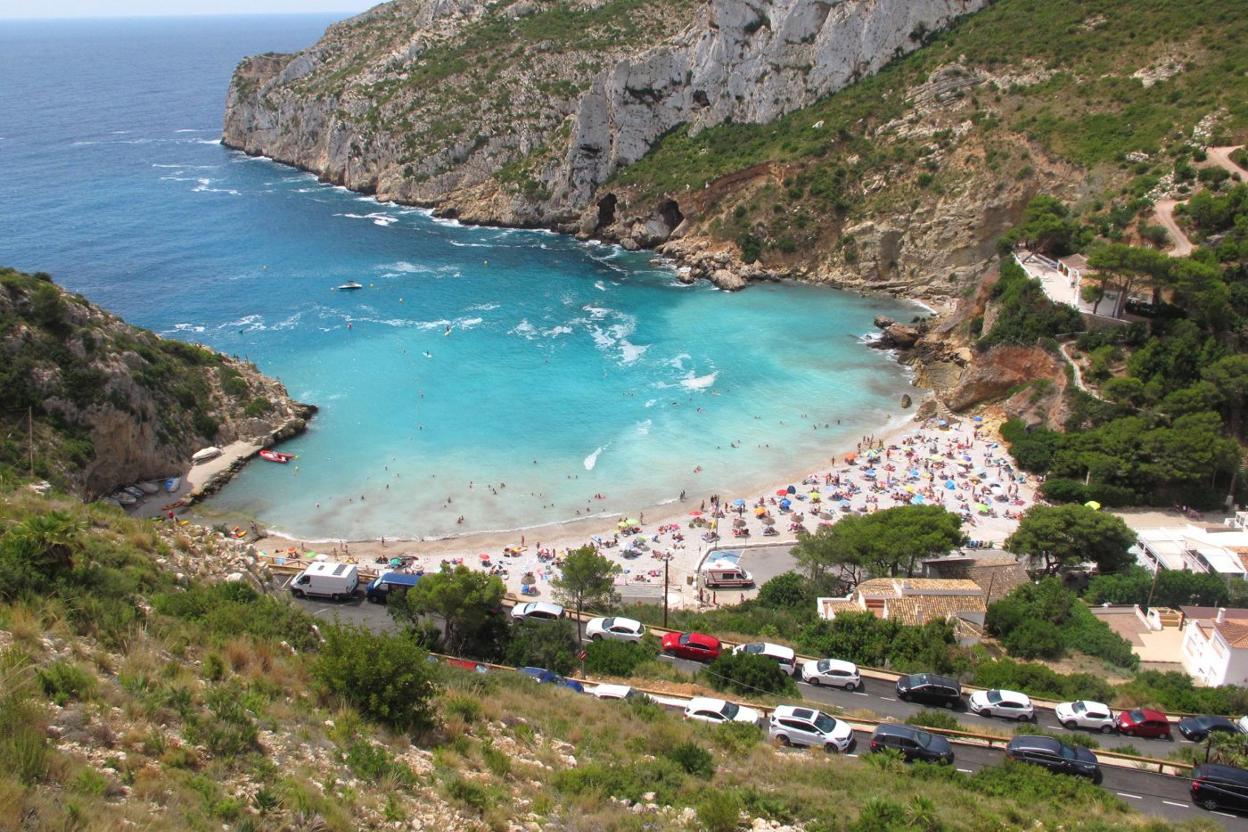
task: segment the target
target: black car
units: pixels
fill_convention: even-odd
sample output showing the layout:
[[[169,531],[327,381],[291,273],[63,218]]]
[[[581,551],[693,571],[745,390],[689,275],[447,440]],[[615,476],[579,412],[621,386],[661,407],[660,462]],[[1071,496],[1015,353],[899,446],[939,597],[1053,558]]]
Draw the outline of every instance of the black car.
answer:
[[[1248,770],[1220,764],[1206,764],[1197,766],[1193,769],[1190,790],[1191,798],[1194,803],[1207,810],[1219,810],[1248,811]]]
[[[881,724],[875,729],[870,742],[871,752],[890,750],[899,751],[908,763],[917,760],[952,765],[954,758],[952,747],[945,738],[905,724]]]
[[[1054,738],[1034,735],[1020,735],[1014,737],[1007,746],[1006,753],[1007,758],[1044,767],[1054,772],[1071,774],[1088,778],[1095,784],[1101,784],[1102,774],[1096,756],[1086,748],[1070,746]]]
[[[1179,732],[1187,739],[1194,742],[1201,742],[1208,738],[1209,734],[1216,732],[1231,734],[1237,734],[1242,733],[1237,725],[1225,716],[1199,716],[1185,717],[1178,722]]]
[[[925,673],[901,676],[896,685],[897,697],[903,701],[945,706],[953,709],[962,705],[962,693],[960,685],[957,680],[948,677]]]

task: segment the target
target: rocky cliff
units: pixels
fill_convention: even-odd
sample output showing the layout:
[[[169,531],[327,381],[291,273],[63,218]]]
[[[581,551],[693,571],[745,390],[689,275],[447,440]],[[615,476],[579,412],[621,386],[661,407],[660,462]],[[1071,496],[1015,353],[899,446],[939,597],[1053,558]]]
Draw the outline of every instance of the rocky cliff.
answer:
[[[682,125],[696,131],[724,123],[767,123],[877,71],[896,56],[909,52],[957,17],[986,5],[988,0],[683,0],[583,0],[486,3],[469,0],[396,0],[330,28],[321,42],[296,55],[264,54],[240,64],[228,92],[224,143],[314,171],[331,181],[387,199],[436,206],[444,213],[473,222],[547,226],[614,237],[647,247],[666,241],[685,219],[676,199],[647,200],[616,220],[617,197],[599,190],[617,171],[641,158],[666,134]],[[734,252],[727,265],[741,266]]]
[[[28,473],[31,462],[30,432],[33,426],[35,472],[91,499],[119,486],[181,473],[193,452],[210,444],[223,444],[240,438],[281,439],[299,432],[315,408],[292,401],[281,384],[260,374],[252,365],[199,346],[166,339],[130,325],[76,295],[63,291],[45,275],[28,275],[0,267],[0,464]]]
[[[1248,127],[1241,105],[1248,81],[1224,62],[1241,60],[1248,29],[1235,0],[1196,0],[1190,6],[1108,0],[793,0],[395,0],[330,28],[320,42],[296,55],[261,55],[241,63],[229,88],[224,143],[306,168],[338,184],[478,223],[537,225],[659,250],[681,261],[684,276],[738,289],[750,279],[782,276],[917,297],[947,308],[990,271],[995,242],[1039,191],[1076,203],[1097,224],[1122,229],[1141,211],[1141,197],[1165,177],[1168,159],[1213,135],[1230,141]]]

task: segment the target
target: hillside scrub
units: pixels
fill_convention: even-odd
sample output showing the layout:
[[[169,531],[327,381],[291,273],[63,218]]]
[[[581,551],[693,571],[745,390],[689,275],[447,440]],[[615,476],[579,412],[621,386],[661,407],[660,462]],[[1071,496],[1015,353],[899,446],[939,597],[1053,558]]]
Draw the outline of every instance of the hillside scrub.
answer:
[[[1086,605],[1056,577],[1048,577],[1036,583],[1019,586],[1003,598],[989,606],[985,622],[987,632],[1001,639],[1011,654],[1029,658],[1057,658],[1074,649],[1103,659],[1115,666],[1133,669],[1138,667],[1139,659],[1134,655],[1128,642],[1095,617]]]

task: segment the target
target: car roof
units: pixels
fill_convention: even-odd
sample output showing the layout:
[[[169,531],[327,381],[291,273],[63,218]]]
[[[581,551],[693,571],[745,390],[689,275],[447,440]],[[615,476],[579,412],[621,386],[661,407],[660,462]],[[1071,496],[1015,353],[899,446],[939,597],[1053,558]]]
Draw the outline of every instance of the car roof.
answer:
[[[1208,715],[1199,715],[1197,716],[1186,718],[1205,726],[1218,725],[1228,725],[1233,726],[1236,724],[1224,716]]]
[[[1056,753],[1065,744],[1055,738],[1041,735],[1016,735],[1009,743],[1008,748],[1016,750],[1022,748],[1040,750]]]
[[[786,658],[793,658],[796,652],[791,648],[786,646],[768,642],[752,642],[745,644],[739,645],[738,649],[747,652],[771,656],[778,656]]]
[[[818,715],[819,711],[813,708],[807,706],[791,705],[779,705],[774,710],[774,715],[778,717],[790,717],[800,719],[813,721]]]
[[[1231,780],[1241,783],[1248,783],[1248,770],[1222,764],[1200,764],[1192,772],[1192,778],[1209,777]]]
[[[640,621],[629,618],[617,616],[614,616],[604,619],[604,621],[611,621],[613,625],[624,625],[634,629],[638,629],[642,626]]]
[[[1030,698],[1024,693],[1002,689],[995,689],[982,692],[986,695],[994,691],[999,694],[1002,700],[1030,704]]]
[[[688,632],[689,641],[698,642],[707,645],[719,645],[720,643],[718,639],[713,636],[694,631]]]
[[[726,704],[726,700],[706,697],[695,697],[690,699],[686,708],[691,710],[698,709],[707,709],[715,711],[721,711]]]
[[[1076,700],[1069,703],[1072,706],[1078,702],[1082,702],[1087,709],[1110,711],[1111,709],[1107,704],[1096,701],[1090,700]]]
[[[535,611],[540,611],[556,613],[563,613],[563,606],[549,602],[536,601],[534,602],[527,602],[519,607],[525,614]]]
[[[1145,719],[1163,721],[1167,721],[1167,718],[1165,714],[1155,709],[1147,708],[1136,708],[1134,709],[1128,709],[1123,712],[1129,714],[1135,711],[1141,712]]]
[[[388,572],[380,577],[381,582],[386,583],[405,586],[415,586],[421,578],[421,576],[413,573]]]
[[[628,685],[608,684],[600,684],[593,688],[592,693],[596,696],[607,696],[624,698],[631,692],[632,688]]]
[[[912,726],[900,723],[882,723],[877,726],[874,733],[877,735],[887,735],[913,737],[922,730]]]
[[[932,673],[921,673],[919,674],[913,674],[908,677],[912,682],[920,684],[928,684],[953,687],[960,687],[960,684],[953,678]]]
[[[827,669],[836,669],[849,671],[853,670],[857,670],[856,664],[852,662],[844,660],[829,658],[814,660],[815,665],[826,664]]]

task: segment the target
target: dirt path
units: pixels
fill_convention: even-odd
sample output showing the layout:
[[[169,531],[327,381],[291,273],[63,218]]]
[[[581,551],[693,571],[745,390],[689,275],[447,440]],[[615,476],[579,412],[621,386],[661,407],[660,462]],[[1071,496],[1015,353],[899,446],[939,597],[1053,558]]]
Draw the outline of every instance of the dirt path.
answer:
[[[1195,248],[1180,228],[1176,222],[1173,215],[1174,209],[1178,202],[1172,199],[1164,199],[1157,202],[1154,209],[1154,220],[1167,230],[1172,242],[1172,246],[1167,253],[1173,257],[1185,257],[1190,255]]]
[[[1207,155],[1210,160],[1225,169],[1234,176],[1238,176],[1242,182],[1248,182],[1248,171],[1231,160],[1229,155],[1243,146],[1227,146],[1223,147],[1210,147],[1206,148]]]

